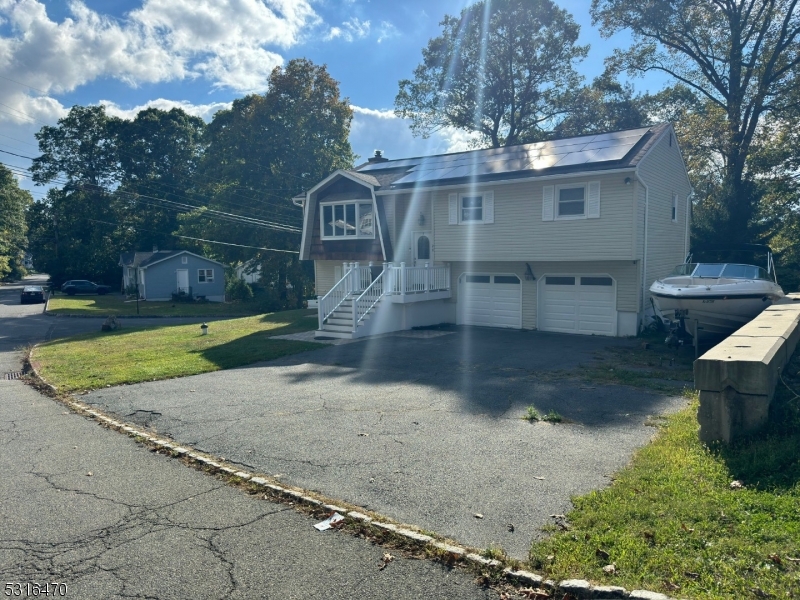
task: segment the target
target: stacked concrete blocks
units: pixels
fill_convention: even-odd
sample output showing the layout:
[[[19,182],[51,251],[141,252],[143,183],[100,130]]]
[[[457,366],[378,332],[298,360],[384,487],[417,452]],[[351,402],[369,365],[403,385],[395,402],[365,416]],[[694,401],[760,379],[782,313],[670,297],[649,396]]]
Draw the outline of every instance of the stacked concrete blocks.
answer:
[[[788,302],[769,307],[757,317],[699,358],[694,365],[695,387],[700,393],[700,406],[698,414],[701,440],[706,443],[721,441],[727,443],[739,437],[755,432],[767,422],[769,407],[779,379],[780,372],[790,359],[800,339],[800,302],[789,296]]]

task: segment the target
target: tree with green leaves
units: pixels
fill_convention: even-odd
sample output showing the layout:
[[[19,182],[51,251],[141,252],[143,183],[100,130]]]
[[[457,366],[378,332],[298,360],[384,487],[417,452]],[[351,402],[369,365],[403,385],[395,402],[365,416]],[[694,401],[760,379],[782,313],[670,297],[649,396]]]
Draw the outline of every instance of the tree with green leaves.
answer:
[[[442,35],[430,40],[423,52],[423,62],[414,70],[414,80],[401,80],[395,102],[397,116],[410,119],[413,134],[425,137],[445,127],[478,134],[481,144],[494,147],[507,146],[543,139],[569,113],[582,80],[574,66],[587,55],[588,47],[576,44],[580,29],[570,14],[549,0],[483,0],[465,8],[459,17],[447,15],[441,23]]]
[[[290,251],[298,251],[303,211],[287,201],[299,192],[310,187],[336,169],[352,167],[355,158],[348,140],[353,113],[347,98],[341,98],[338,84],[324,68],[304,59],[295,59],[271,72],[268,91],[261,95],[253,94],[234,101],[230,109],[216,113],[205,134],[206,149],[196,180],[197,193],[209,200],[208,206],[214,210],[256,218],[271,225],[248,224],[219,218],[209,218],[208,210],[199,210],[182,217],[181,232],[187,236],[235,242],[241,245],[281,250],[289,252],[255,251],[251,248],[208,245],[205,250],[230,263],[254,260],[261,264],[266,283],[278,291],[277,302],[284,307],[296,307],[302,299],[311,274]]]
[[[634,41],[630,48],[617,50],[607,63],[611,70],[639,75],[652,71],[665,73],[694,92],[703,103],[705,112],[722,124],[706,140],[714,144],[721,173],[719,185],[714,190],[715,215],[706,231],[706,235],[729,242],[753,241],[762,236],[757,220],[759,196],[758,183],[747,161],[758,139],[765,116],[782,114],[796,106],[800,60],[800,11],[795,0],[592,0],[591,12],[595,23],[600,23],[603,36],[609,37],[623,30],[631,31]]]
[[[24,253],[27,246],[25,211],[32,202],[32,197],[29,192],[21,189],[11,171],[4,166],[0,164],[0,279],[16,279],[24,276],[25,272],[23,264]]]

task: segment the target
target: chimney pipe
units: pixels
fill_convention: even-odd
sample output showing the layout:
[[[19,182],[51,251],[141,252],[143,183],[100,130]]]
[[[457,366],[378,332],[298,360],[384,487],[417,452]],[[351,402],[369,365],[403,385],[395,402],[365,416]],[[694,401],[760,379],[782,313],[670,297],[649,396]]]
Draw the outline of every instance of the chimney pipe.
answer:
[[[368,159],[369,164],[374,164],[379,163],[386,162],[390,159],[383,157],[383,151],[377,148],[374,152],[374,156]]]

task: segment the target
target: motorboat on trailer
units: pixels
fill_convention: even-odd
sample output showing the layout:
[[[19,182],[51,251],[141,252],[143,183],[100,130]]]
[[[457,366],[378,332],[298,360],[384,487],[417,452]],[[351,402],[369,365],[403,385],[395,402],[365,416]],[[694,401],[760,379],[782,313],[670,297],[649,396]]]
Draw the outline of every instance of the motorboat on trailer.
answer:
[[[693,262],[693,252],[687,258],[685,263],[675,268],[668,276],[654,282],[650,288],[651,297],[657,310],[665,321],[680,324],[679,328],[686,332],[685,321],[695,321],[697,327],[706,333],[728,335],[754,318],[766,308],[784,297],[784,292],[777,282],[772,254],[768,247],[749,245],[747,249],[765,251],[767,257],[766,268],[735,262]]]

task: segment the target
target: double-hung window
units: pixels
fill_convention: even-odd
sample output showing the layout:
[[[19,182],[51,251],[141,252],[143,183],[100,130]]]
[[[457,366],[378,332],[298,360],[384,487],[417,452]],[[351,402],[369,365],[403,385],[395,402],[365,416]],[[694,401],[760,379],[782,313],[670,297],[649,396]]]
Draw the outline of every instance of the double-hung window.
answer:
[[[483,210],[484,212],[483,199],[483,195],[462,195],[460,198],[460,219],[461,223],[474,222],[482,223],[484,219]]]
[[[321,223],[322,239],[345,239],[374,238],[375,225],[373,203],[361,201],[350,201],[352,202],[321,203]]]
[[[198,283],[214,283],[214,269],[198,269]]]
[[[584,185],[571,187],[565,186],[557,188],[557,218],[569,218],[584,217],[586,214],[586,189]]]

